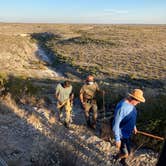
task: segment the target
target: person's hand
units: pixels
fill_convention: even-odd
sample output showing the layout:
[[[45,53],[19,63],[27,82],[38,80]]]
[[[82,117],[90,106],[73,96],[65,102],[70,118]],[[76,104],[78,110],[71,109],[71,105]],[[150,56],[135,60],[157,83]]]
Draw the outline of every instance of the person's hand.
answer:
[[[121,141],[117,141],[116,144],[117,149],[119,150],[121,146]]]
[[[135,133],[133,134],[137,134],[138,131],[136,127],[135,127],[133,132]]]
[[[85,108],[85,102],[80,102],[82,103],[82,107]]]
[[[57,102],[59,103],[57,104],[62,105],[62,102],[60,101]]]
[[[70,96],[70,100],[74,100],[74,95],[73,92]]]
[[[73,106],[73,100],[70,100],[70,105]]]

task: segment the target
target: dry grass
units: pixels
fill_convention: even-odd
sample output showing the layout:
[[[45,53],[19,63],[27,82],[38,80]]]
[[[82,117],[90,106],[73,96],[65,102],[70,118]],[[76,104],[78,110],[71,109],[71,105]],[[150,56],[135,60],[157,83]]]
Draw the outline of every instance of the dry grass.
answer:
[[[20,75],[28,78],[29,76],[33,77],[37,82],[37,77],[44,78],[44,74],[49,77],[49,73],[42,74],[40,70],[45,70],[45,66],[39,60],[36,56],[37,44],[42,43],[38,40],[34,42],[30,36],[22,35],[23,34],[43,34],[45,31],[55,35],[51,40],[47,40],[47,36],[42,45],[49,54],[50,50],[56,58],[75,67],[75,72],[81,73],[82,79],[89,71],[104,82],[102,85],[105,88],[107,101],[113,104],[117,103],[128,91],[134,87],[139,87],[144,90],[147,101],[142,109],[146,113],[146,116],[143,115],[140,119],[149,122],[148,119],[153,119],[151,126],[155,127],[156,134],[164,134],[159,131],[165,124],[165,120],[161,119],[160,112],[163,118],[165,115],[165,107],[161,106],[164,104],[165,98],[162,100],[156,100],[161,92],[165,94],[166,86],[166,37],[166,26],[136,25],[86,25],[40,24],[0,24],[0,68],[1,72],[11,74]],[[40,122],[34,114],[28,116],[29,123],[33,125],[33,121],[40,129]],[[80,83],[74,86],[77,96],[80,88]],[[56,119],[52,118],[49,118],[49,124],[55,124]],[[36,103],[37,100],[29,98],[29,100],[24,100],[30,103]],[[3,73],[0,77],[1,84],[3,84],[2,80],[6,77]],[[21,118],[24,116],[24,112],[18,111]],[[17,89],[21,89],[21,94],[19,90],[19,95],[22,94],[22,88],[18,88],[19,82],[16,86]],[[63,64],[60,64],[57,60],[59,66],[63,69]],[[160,124],[156,123],[156,119],[160,120]],[[156,89],[159,89],[158,93],[156,93]],[[14,88],[13,93],[17,92]],[[154,101],[150,100],[153,96]],[[15,87],[11,86],[11,90]],[[44,95],[48,95],[46,91]],[[154,117],[150,115],[154,113]],[[144,127],[144,123],[140,124]],[[50,80],[48,78],[48,85]]]
[[[45,44],[49,46],[55,52],[68,59],[72,65],[78,66],[83,69],[90,70],[99,75],[103,75],[100,73],[105,73],[112,77],[128,75],[132,78],[157,79],[165,79],[166,67],[166,59],[165,55],[166,49],[166,40],[165,36],[166,30],[166,26],[149,26],[138,25],[140,26],[132,25],[68,25],[58,24],[60,25],[52,24],[0,24],[0,46],[1,54],[0,52],[1,69],[12,72],[13,70],[24,74],[29,72],[34,73],[31,69],[40,67],[43,68],[34,54],[36,47],[29,37],[21,34],[42,33],[49,32],[59,36]]]
[[[36,58],[35,53],[36,49],[37,49],[35,45],[30,42],[28,38],[25,37],[25,38],[18,36],[12,36],[4,35],[0,35],[0,51],[1,49],[0,58],[0,63],[1,61],[0,69],[5,72],[15,74],[15,73],[19,73],[21,75],[28,73],[28,69],[32,69],[34,65],[35,67],[39,66],[39,60]]]
[[[89,30],[79,30],[79,27],[72,31],[79,33],[80,37],[75,38],[71,37],[68,40],[64,39],[54,40],[52,45],[51,45],[54,51],[64,56],[68,56],[72,58],[74,64],[84,68],[88,67],[95,66],[102,72],[109,74],[110,76],[127,75],[132,76],[136,78],[155,79],[164,79],[166,70],[166,59],[165,55],[166,47],[166,38],[165,40],[166,27],[164,26],[114,26],[93,26],[93,28]]]

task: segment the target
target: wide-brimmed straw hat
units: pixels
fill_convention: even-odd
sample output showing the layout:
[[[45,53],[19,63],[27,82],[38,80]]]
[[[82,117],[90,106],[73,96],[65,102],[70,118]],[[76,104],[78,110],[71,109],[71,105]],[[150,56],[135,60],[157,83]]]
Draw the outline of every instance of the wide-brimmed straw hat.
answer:
[[[145,102],[145,99],[143,95],[143,91],[140,89],[134,89],[132,93],[129,93],[129,97],[130,96],[137,100],[141,102]]]

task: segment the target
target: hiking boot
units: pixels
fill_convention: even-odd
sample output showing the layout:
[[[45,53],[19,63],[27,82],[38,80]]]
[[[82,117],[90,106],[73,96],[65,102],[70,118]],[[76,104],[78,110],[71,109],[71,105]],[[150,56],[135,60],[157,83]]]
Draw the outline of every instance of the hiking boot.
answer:
[[[62,116],[58,116],[58,121],[61,123],[63,123],[63,117]]]
[[[87,122],[87,127],[90,127],[91,126],[89,118],[86,122]]]
[[[58,116],[58,121],[61,122],[62,122],[61,118],[59,117]]]
[[[119,159],[119,155],[117,153],[116,155],[112,155],[112,159],[114,160],[118,160]]]
[[[92,129],[96,130],[94,129],[96,129],[96,124],[95,123],[91,125]]]
[[[116,155],[111,155],[111,158],[110,159],[114,166],[115,165],[119,164],[119,158],[118,154]]]
[[[65,122],[64,125],[65,127],[69,129],[69,123]]]
[[[120,160],[120,163],[124,166],[129,166],[126,161],[126,158],[125,160],[124,158]]]

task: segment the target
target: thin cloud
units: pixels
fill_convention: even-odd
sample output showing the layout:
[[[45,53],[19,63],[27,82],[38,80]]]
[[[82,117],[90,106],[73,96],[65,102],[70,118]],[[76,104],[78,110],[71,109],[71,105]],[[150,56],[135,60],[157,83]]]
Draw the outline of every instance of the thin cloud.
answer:
[[[105,8],[104,13],[111,14],[128,14],[130,12],[128,10],[124,10],[110,9],[106,9]]]

